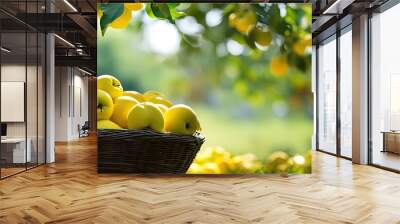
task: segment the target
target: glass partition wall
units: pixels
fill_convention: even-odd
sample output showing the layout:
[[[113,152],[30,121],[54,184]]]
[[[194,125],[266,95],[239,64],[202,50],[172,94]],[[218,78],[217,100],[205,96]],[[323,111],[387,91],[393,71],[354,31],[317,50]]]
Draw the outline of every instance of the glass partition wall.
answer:
[[[317,66],[317,142],[317,150],[340,156],[349,159],[352,157],[352,100],[352,49],[352,42],[351,25],[350,25],[318,44],[316,60]]]
[[[372,143],[370,151],[370,162],[374,165],[398,171],[400,171],[400,66],[398,54],[400,50],[399,40],[400,34],[396,28],[400,19],[400,3],[385,11],[373,15],[371,19],[371,54],[370,113],[370,139]]]
[[[318,120],[318,149],[331,153],[336,153],[336,83],[336,36],[332,36],[332,37],[321,43],[318,48],[318,109],[319,113]]]
[[[340,38],[339,60],[340,74],[340,85],[339,89],[340,97],[340,105],[339,109],[340,113],[340,155],[348,158],[352,158],[352,37],[351,26],[349,26],[343,30],[342,30]]]
[[[368,164],[391,170],[400,173],[400,65],[398,57],[400,33],[394,28],[400,20],[400,5],[395,1],[389,1],[373,11],[369,19],[369,31],[367,35],[369,40],[368,76],[368,144]],[[351,24],[345,28],[337,32],[335,36],[323,41],[316,46],[317,70],[317,106],[317,149],[326,152],[349,159],[352,158],[352,31]]]
[[[45,35],[17,19],[14,15],[1,10],[0,13],[0,45],[1,49],[0,64],[0,88],[1,92],[0,103],[1,138],[0,151],[0,179],[4,178],[37,166],[41,164],[45,163],[45,71],[44,67],[45,63]],[[27,4],[26,1],[18,2],[18,7],[25,12],[37,12],[38,8],[37,2]]]

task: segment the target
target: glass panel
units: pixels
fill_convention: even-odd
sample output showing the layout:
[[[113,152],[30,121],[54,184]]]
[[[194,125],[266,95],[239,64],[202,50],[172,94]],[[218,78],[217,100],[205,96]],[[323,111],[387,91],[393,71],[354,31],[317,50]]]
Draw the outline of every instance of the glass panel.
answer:
[[[45,35],[31,29],[25,24],[10,16],[0,12],[0,37],[2,50],[0,59],[1,73],[1,114],[2,130],[1,128],[2,141],[0,147],[0,178],[16,173],[45,162],[45,76],[44,72],[45,58]],[[10,12],[20,19],[25,20],[25,12],[30,13],[42,13],[45,9],[45,0],[31,1],[19,0],[21,1],[0,1],[0,7]],[[34,19],[39,17],[31,17]]]
[[[31,162],[30,141],[27,145],[26,136],[25,101],[26,81],[26,32],[3,32],[1,35],[1,43],[2,47],[8,49],[7,51],[2,50],[1,65],[1,120],[3,127],[1,146],[1,169],[2,177],[8,176],[24,170],[26,165],[26,161]]]
[[[38,162],[38,62],[39,64],[38,51],[39,40],[38,33],[34,30],[28,29],[27,32],[27,97],[26,101],[27,107],[27,141],[28,145],[27,149],[31,151],[30,156],[30,162],[27,163],[27,167],[29,168],[37,166]],[[38,2],[34,1],[35,2],[27,2],[27,6],[26,13],[36,13],[39,11],[39,7]],[[39,17],[34,17],[30,20],[37,20]],[[32,21],[33,23],[37,23],[37,21]]]
[[[341,35],[340,40],[340,70],[340,109],[341,131],[341,155],[351,158],[352,156],[352,34],[351,30]]]
[[[28,52],[27,59],[28,59],[27,66],[27,83],[26,81],[27,89],[27,109],[27,137],[28,147],[27,149],[31,151],[30,155],[30,159],[27,164],[28,168],[33,167],[37,165],[37,160],[38,156],[37,152],[38,148],[37,134],[38,130],[38,118],[37,120],[38,112],[37,102],[38,96],[38,90],[37,86],[38,82],[38,66],[37,68],[38,58],[37,54],[38,52],[37,46],[38,44],[38,37],[36,32],[30,32],[26,34],[28,39],[27,44]]]
[[[314,102],[313,103],[313,127],[312,146],[312,150],[317,150],[316,145],[317,139],[316,141],[317,131],[317,107],[317,103],[315,99],[317,99],[316,85],[317,83],[316,77],[317,75],[317,53],[316,49],[317,49],[315,45],[313,45],[312,48],[312,90]]]
[[[336,153],[336,41],[334,37],[332,40],[324,44],[319,46],[318,51],[318,107],[319,111],[318,124],[318,149],[332,153]]]
[[[397,5],[392,8],[380,14],[374,15],[372,19],[372,77],[371,84],[372,92],[371,105],[372,111],[371,115],[372,127],[372,163],[393,169],[400,170],[400,107],[399,103],[400,89],[400,64],[398,58],[398,52],[400,52],[400,45],[397,43],[400,38],[400,33],[392,27],[397,27],[400,20],[400,5]]]

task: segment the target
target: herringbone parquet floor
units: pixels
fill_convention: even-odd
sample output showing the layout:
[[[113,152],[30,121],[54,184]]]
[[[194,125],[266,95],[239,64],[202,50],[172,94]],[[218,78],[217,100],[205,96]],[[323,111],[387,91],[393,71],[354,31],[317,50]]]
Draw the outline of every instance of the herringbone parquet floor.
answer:
[[[174,224],[185,223],[312,223],[368,223],[375,224],[400,223],[400,175],[371,167],[354,165],[347,161],[320,153],[314,155],[314,173],[310,175],[294,175],[287,178],[273,175],[263,176],[233,176],[205,177],[201,176],[187,177],[165,176],[161,177],[151,176],[136,176],[105,174],[100,175],[96,174],[96,143],[94,138],[88,138],[83,141],[57,145],[57,163],[43,166],[4,180],[0,181],[0,223],[158,223]]]

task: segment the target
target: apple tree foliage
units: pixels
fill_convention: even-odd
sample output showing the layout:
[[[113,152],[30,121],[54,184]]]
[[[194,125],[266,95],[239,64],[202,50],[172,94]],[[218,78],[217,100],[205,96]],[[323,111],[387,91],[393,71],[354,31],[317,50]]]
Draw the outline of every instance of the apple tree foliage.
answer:
[[[251,102],[259,104],[276,100],[288,100],[292,107],[301,109],[310,108],[312,104],[311,86],[311,21],[312,13],[310,4],[268,4],[263,3],[247,4],[214,4],[204,3],[200,4],[180,3],[146,3],[142,13],[146,13],[149,17],[165,20],[176,26],[182,38],[180,49],[176,56],[172,59],[178,64],[184,64],[188,74],[192,74],[189,81],[196,82],[200,85],[206,81],[216,86],[224,86],[233,90]],[[99,7],[103,12],[100,21],[100,27],[103,35],[107,35],[108,26],[123,13],[124,3],[100,3]],[[176,23],[186,17],[191,17],[202,27],[201,31],[194,34],[189,34],[182,31]],[[214,26],[207,25],[206,14],[212,10],[218,10],[222,16],[220,23]],[[244,50],[237,55],[229,53],[226,47],[229,41],[233,41],[241,45]],[[143,24],[140,18],[135,20],[125,29],[140,30]],[[265,47],[257,43],[259,37],[252,32],[257,28],[266,31],[262,37]],[[284,58],[271,63],[276,58]]]

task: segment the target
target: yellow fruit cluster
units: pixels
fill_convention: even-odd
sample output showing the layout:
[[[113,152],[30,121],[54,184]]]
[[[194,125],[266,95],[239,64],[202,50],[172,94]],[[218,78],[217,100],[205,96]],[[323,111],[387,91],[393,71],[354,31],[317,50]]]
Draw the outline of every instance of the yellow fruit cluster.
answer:
[[[192,135],[197,131],[201,131],[200,123],[195,112],[188,106],[181,104],[173,105],[167,98],[157,91],[148,91],[143,94],[136,91],[124,91],[120,81],[113,76],[109,75],[102,75],[97,78],[97,123],[98,129],[142,129],[149,128],[158,132],[169,132],[182,135]]]
[[[305,156],[301,155],[298,155],[290,156],[285,152],[281,151],[277,151],[277,152],[272,153],[267,159],[265,163],[264,172],[267,173],[281,173],[285,174],[290,173],[311,173],[311,160],[312,162],[311,152],[307,153]]]
[[[312,40],[311,35],[304,36],[306,37],[301,38],[293,44],[293,50],[297,55],[302,56],[305,54],[307,49],[312,47]]]
[[[228,20],[230,26],[235,29],[239,32],[249,36],[253,39],[256,44],[262,47],[267,47],[271,44],[272,40],[272,32],[268,30],[265,26],[263,27],[257,25],[257,20],[256,15],[253,11],[249,10],[244,10],[246,11],[233,12],[229,14]],[[288,72],[289,66],[288,61],[286,55],[280,55],[272,59],[269,65],[271,73],[277,77],[284,76]],[[300,55],[304,54],[306,47],[305,46],[306,42],[302,41],[293,45],[293,47],[295,52]]]
[[[138,11],[142,9],[143,7],[143,3],[124,3],[124,10],[122,14],[116,19],[111,23],[109,25],[110,27],[118,29],[123,29],[127,27],[132,19],[132,15],[133,11]],[[98,8],[98,16],[100,19],[103,15],[102,9]]]
[[[282,56],[275,57],[271,60],[270,67],[272,74],[279,77],[279,76],[283,76],[288,72],[289,66],[288,62],[287,57],[286,55],[280,55]],[[307,50],[308,49],[312,47],[312,40],[311,35],[306,35],[295,42],[292,46],[293,52],[299,56],[303,56],[306,54]]]
[[[283,76],[288,72],[289,66],[287,59],[288,58],[284,55],[280,55],[282,56],[278,56],[271,59],[270,66],[272,74],[279,77],[279,76]]]
[[[229,25],[235,29],[239,32],[247,35],[248,34],[255,42],[256,43],[262,47],[266,47],[270,45],[272,41],[272,32],[268,30],[264,25],[264,27],[256,26],[257,22],[257,18],[255,13],[253,11],[249,10],[244,10],[246,11],[234,12],[230,13],[230,14],[228,18]]]
[[[257,159],[255,155],[250,153],[239,155],[234,156],[232,155],[221,147],[212,147],[206,149],[198,154],[191,165],[187,172],[187,173],[192,174],[212,174],[245,173],[254,173],[261,169],[262,165]]]
[[[234,12],[230,14],[228,18],[229,20],[229,25],[234,28],[238,31],[242,33],[246,33],[250,31],[255,25],[257,21],[256,15],[253,11],[249,10],[248,11],[242,12]]]
[[[311,173],[311,154],[307,154],[306,156],[298,155],[290,157],[286,152],[278,151],[273,153],[263,162],[257,159],[255,155],[251,153],[233,156],[222,147],[210,147],[199,153],[194,160],[187,172],[189,174],[233,174],[256,173],[279,173],[283,174],[292,173]]]

